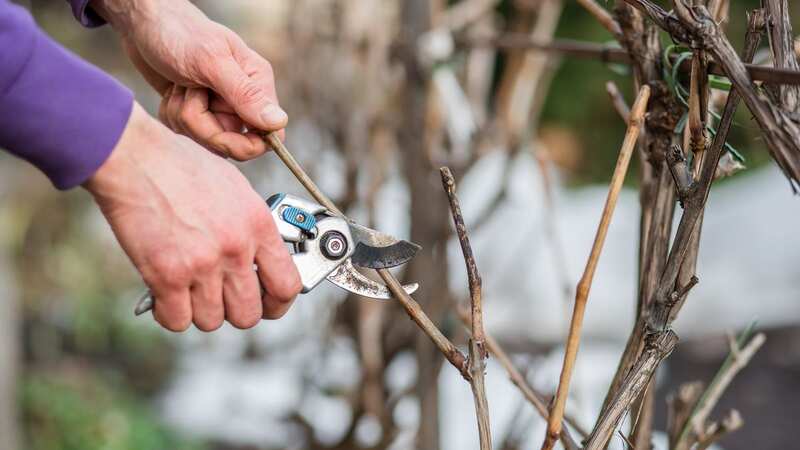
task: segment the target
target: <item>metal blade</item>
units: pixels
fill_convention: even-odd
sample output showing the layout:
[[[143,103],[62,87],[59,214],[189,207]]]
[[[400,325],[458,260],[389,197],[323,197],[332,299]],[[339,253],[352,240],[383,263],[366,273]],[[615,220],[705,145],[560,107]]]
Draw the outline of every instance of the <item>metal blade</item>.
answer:
[[[351,258],[352,262],[359,267],[378,269],[384,269],[398,266],[406,263],[413,258],[421,247],[417,244],[396,238],[387,234],[370,229],[354,222],[348,221],[352,237],[356,243],[356,248]]]
[[[356,271],[351,262],[347,260],[331,273],[327,278],[327,280],[343,289],[361,296],[375,299],[388,300],[392,298],[392,295],[386,286],[372,280],[368,278]],[[404,291],[410,295],[418,289],[419,285],[416,283],[403,286]]]

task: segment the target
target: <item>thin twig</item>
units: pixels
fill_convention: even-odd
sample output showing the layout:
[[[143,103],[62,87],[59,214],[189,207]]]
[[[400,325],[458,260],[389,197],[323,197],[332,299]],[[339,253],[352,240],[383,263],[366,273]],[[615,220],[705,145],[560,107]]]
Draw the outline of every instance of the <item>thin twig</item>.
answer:
[[[615,38],[619,38],[623,34],[619,24],[614,19],[608,11],[593,0],[578,0],[576,1],[598,20],[602,26],[608,30]]]
[[[747,365],[755,354],[765,342],[766,338],[762,332],[750,338],[750,330],[745,330],[737,341],[732,342],[730,352],[706,390],[699,398],[690,415],[681,429],[681,433],[674,447],[677,450],[687,450],[692,447],[693,440],[701,438],[704,431],[706,421],[724,393],[737,374]]]
[[[770,46],[773,56],[775,68],[779,69],[800,70],[800,63],[794,50],[794,35],[792,28],[788,0],[762,0],[762,4],[767,16],[766,21]],[[800,87],[796,86],[783,85],[778,87],[781,106],[787,111],[796,112],[800,106]]]
[[[698,442],[696,450],[705,450],[718,441],[726,435],[741,428],[743,426],[744,422],[740,414],[737,410],[733,409],[725,416],[721,423],[716,422],[710,425],[705,432],[705,437]]]
[[[486,344],[488,350],[506,371],[512,383],[518,388],[525,398],[534,408],[543,419],[547,420],[549,415],[546,396],[538,391],[530,385],[526,378],[514,364],[509,356],[502,347],[490,334],[485,334]],[[562,443],[566,450],[579,450],[580,448],[572,436],[567,427],[563,427],[559,436]],[[582,438],[588,436],[587,431],[569,414],[565,414],[564,419],[571,427],[575,429]],[[460,308],[458,312],[463,323],[468,329],[471,321],[469,313],[466,308]]]
[[[613,106],[625,123],[628,123],[630,118],[630,108],[627,104],[623,96],[615,82],[609,80],[606,84],[606,90],[612,102]]]
[[[636,142],[639,136],[651,90],[648,86],[643,86],[640,91],[634,103],[627,131],[610,185],[609,192],[591,252],[583,275],[577,286],[574,308],[566,346],[564,361],[554,404],[548,423],[548,430],[542,446],[543,450],[551,450],[562,427],[561,423],[566,403],[571,378],[578,350],[583,319],[590,289],[608,229]]]
[[[472,47],[492,47],[505,50],[531,50],[557,53],[563,56],[586,60],[598,61],[606,63],[631,64],[631,58],[628,52],[619,47],[591,42],[565,39],[550,40],[534,40],[528,34],[509,33],[498,36],[457,36],[456,41],[457,45]],[[749,63],[745,63],[744,67],[753,81],[760,81],[770,84],[800,85],[800,71],[782,68],[777,68]],[[708,70],[710,74],[727,77],[723,67],[713,60],[709,65]],[[685,60],[678,69],[688,74],[691,66],[691,60]],[[673,61],[679,56],[671,55]]]
[[[491,450],[492,446],[489,414],[484,382],[485,360],[488,355],[485,346],[485,336],[483,324],[482,299],[482,282],[470,243],[468,234],[456,192],[455,180],[449,168],[443,166],[440,170],[443,186],[448,198],[455,228],[461,247],[467,271],[469,288],[471,300],[471,337],[469,341],[469,359],[468,363],[471,376],[470,382],[475,404],[481,450]]]
[[[405,291],[395,277],[387,269],[378,269],[377,272],[384,281],[386,285],[395,298],[399,300],[407,313],[411,318],[433,342],[445,357],[461,374],[468,382],[471,378],[466,357],[458,349],[436,326],[425,313],[417,302],[409,295]],[[268,144],[314,199],[333,213],[343,217],[344,215],[307,174],[275,133],[265,134],[265,139]]]
[[[435,21],[434,26],[438,28],[440,27],[452,31],[457,31],[473,23],[486,16],[489,11],[496,6],[499,0],[470,0],[456,3],[441,14],[441,17]]]

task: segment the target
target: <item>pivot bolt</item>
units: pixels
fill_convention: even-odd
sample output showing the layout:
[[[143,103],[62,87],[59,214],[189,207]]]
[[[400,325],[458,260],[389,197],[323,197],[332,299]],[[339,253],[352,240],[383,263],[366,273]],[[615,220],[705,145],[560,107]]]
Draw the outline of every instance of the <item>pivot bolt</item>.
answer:
[[[345,255],[348,249],[348,245],[346,237],[342,233],[335,231],[329,231],[324,233],[320,239],[320,247],[324,256],[332,260],[336,260],[339,259]]]

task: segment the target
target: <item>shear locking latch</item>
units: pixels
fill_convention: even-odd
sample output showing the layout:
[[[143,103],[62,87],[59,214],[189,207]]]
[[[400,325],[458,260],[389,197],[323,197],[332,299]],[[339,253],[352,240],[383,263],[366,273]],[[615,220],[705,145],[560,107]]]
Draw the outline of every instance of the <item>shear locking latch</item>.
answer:
[[[302,209],[295,207],[288,206],[283,208],[282,215],[283,220],[299,228],[310,234],[315,227],[317,221],[315,217]]]

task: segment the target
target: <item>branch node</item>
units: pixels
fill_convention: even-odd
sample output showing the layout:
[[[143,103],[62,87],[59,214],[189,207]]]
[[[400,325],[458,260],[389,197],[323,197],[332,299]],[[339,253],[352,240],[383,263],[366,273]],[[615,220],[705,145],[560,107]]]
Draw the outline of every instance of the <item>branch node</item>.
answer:
[[[684,201],[690,196],[693,189],[694,183],[693,176],[683,152],[677,145],[673,145],[671,151],[667,152],[667,161],[673,178],[675,182],[678,195],[681,207],[685,207]]]

